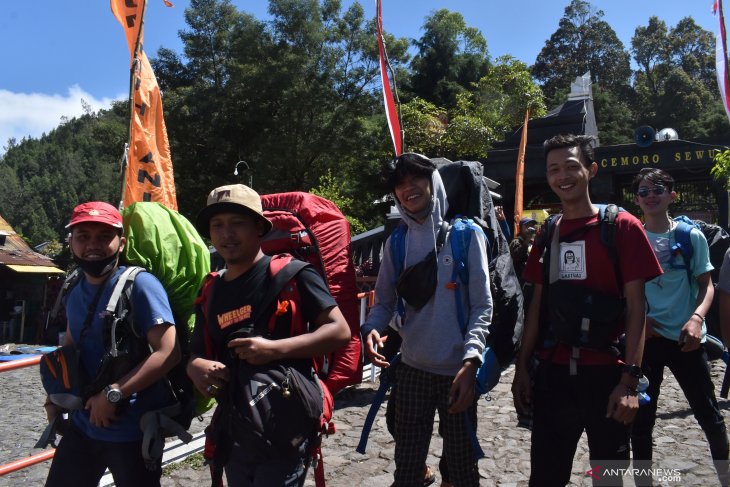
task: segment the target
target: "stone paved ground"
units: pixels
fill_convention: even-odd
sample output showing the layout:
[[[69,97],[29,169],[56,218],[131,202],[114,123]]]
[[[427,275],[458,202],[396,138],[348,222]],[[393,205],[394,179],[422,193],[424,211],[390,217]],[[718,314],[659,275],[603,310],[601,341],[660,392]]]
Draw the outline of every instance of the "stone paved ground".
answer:
[[[392,481],[394,445],[385,428],[384,409],[380,413],[370,437],[367,453],[362,455],[355,452],[363,422],[376,385],[368,383],[345,391],[337,397],[336,425],[338,432],[324,440],[323,449],[328,487],[351,487],[358,486],[387,487]],[[482,486],[525,486],[529,475],[529,431],[516,427],[516,418],[509,391],[512,374],[511,368],[491,395],[491,401],[479,401],[479,439],[488,457],[479,462]],[[689,410],[684,397],[670,374],[664,383],[655,437],[656,467],[680,469],[681,481],[662,484],[676,486],[704,486],[717,485],[704,436]],[[37,452],[32,447],[44,425],[41,387],[34,368],[0,374],[1,406],[3,413],[0,417],[0,464]],[[192,463],[168,471],[163,480],[164,487],[209,485],[208,471]],[[0,486],[42,486],[48,467],[46,463],[0,478]],[[585,471],[589,468],[585,436],[580,443],[574,464],[572,485],[591,485]],[[441,439],[434,434],[428,463],[436,467],[441,449]],[[714,363],[713,374],[718,390],[725,364]],[[730,401],[720,399],[720,403],[726,418]],[[315,485],[311,473],[306,485]],[[633,486],[629,478],[624,485]],[[203,425],[195,424],[197,430]]]

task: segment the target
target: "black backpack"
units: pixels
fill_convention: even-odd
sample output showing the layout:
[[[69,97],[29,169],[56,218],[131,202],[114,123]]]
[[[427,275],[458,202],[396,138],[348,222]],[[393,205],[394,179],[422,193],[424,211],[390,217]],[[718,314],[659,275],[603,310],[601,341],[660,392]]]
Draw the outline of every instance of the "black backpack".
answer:
[[[520,284],[511,257],[507,240],[502,231],[496,216],[492,196],[483,173],[483,165],[476,161],[441,162],[436,160],[437,167],[446,190],[449,207],[444,219],[449,221],[459,216],[470,218],[483,229],[486,237],[491,289],[493,304],[493,314],[489,329],[488,343],[496,353],[497,359],[502,368],[506,367],[514,360],[521,340],[524,321],[523,296]]]
[[[106,351],[96,377],[85,379],[81,387],[82,397],[88,398],[125,375],[151,353],[146,337],[135,327],[131,295],[136,276],[146,269],[136,266],[129,266],[120,275],[112,291],[109,301],[106,305],[106,320],[103,335]],[[170,370],[164,380],[169,388],[174,400],[169,406],[143,414],[140,420],[140,427],[143,432],[142,454],[145,459],[152,466],[161,457],[166,437],[176,436],[186,443],[192,440],[192,436],[187,431],[195,415],[194,387],[185,370],[189,355],[187,322],[175,317],[177,340],[182,352],[182,360]],[[54,312],[58,312],[64,298],[78,282],[81,276],[80,270],[76,270],[67,279],[57,300]],[[44,446],[53,438],[53,430],[47,430],[38,444]]]

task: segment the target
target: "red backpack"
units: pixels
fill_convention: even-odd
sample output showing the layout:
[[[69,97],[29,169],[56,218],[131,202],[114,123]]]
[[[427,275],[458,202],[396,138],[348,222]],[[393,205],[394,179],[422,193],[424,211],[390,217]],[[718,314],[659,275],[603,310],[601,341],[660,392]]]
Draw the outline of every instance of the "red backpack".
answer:
[[[273,229],[266,235],[262,244],[262,250],[268,255],[288,253],[305,262],[312,264],[322,276],[351,330],[351,340],[346,346],[325,357],[319,371],[333,395],[348,386],[360,383],[362,379],[362,369],[358,293],[352,255],[349,223],[334,203],[324,198],[305,192],[291,192],[261,196],[264,215],[273,223]]]
[[[281,329],[282,325],[289,325],[289,336],[296,336],[308,332],[307,324],[300,313],[301,299],[295,276],[308,264],[295,259],[289,253],[272,256],[269,266],[270,281],[269,292],[264,298],[264,302],[274,300],[275,309],[267,323],[267,331],[272,335],[275,329]],[[334,406],[332,395],[325,381],[319,379],[322,358],[314,358],[312,362],[319,391],[314,393],[321,396],[322,401],[319,423],[314,436],[310,439],[309,450],[315,469],[315,480],[317,487],[324,486],[324,470],[321,451],[321,436],[333,433],[336,429],[331,421]],[[230,446],[220,439],[218,432],[231,429],[227,419],[222,418],[223,408],[218,407],[210,424],[206,430],[206,439],[204,457],[209,460],[214,487],[222,486],[223,467],[227,461]],[[209,306],[212,301],[212,295],[215,281],[223,273],[211,272],[202,287],[196,305],[205,318],[204,337],[207,358],[217,357],[208,328]]]

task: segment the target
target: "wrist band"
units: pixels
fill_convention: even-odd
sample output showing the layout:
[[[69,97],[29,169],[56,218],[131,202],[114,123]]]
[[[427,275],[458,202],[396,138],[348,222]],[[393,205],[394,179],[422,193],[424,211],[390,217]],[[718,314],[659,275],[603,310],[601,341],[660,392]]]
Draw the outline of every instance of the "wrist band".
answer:
[[[695,312],[691,315],[693,316],[697,316],[702,321],[706,320],[705,319],[705,317],[704,317],[698,313],[696,312]]]

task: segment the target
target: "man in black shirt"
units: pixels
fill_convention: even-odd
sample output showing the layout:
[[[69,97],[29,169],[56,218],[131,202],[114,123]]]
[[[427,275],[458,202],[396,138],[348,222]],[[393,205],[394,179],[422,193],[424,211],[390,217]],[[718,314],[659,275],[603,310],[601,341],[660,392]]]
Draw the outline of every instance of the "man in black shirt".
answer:
[[[210,303],[206,303],[207,311],[199,310],[190,346],[191,354],[187,371],[197,389],[206,397],[215,396],[238,378],[232,376],[232,371],[246,371],[241,364],[260,366],[299,359],[308,359],[329,353],[347,344],[350,339],[350,330],[321,276],[310,265],[300,271],[294,279],[302,302],[293,304],[302,308],[298,311],[309,325],[309,332],[298,335],[261,336],[255,331],[249,336],[240,338],[242,330],[253,330],[257,324],[266,323],[276,310],[273,303],[262,303],[271,282],[270,264],[272,258],[262,253],[261,241],[273,225],[263,214],[259,194],[244,185],[232,185],[214,189],[208,196],[207,205],[198,216],[195,226],[203,236],[209,237],[219,255],[225,260],[227,270],[211,284]],[[225,468],[228,486],[271,485],[302,486],[306,476],[306,445],[287,453],[254,442],[236,441]],[[246,406],[237,407],[233,408],[245,415]]]

